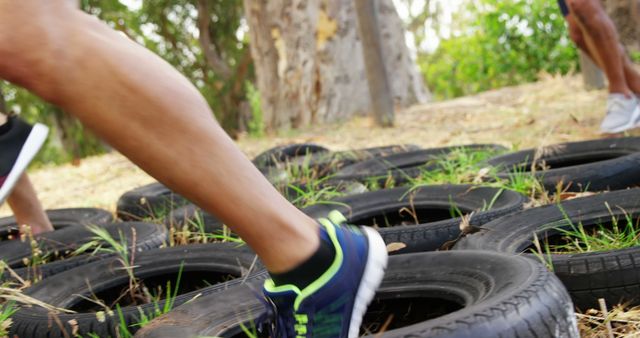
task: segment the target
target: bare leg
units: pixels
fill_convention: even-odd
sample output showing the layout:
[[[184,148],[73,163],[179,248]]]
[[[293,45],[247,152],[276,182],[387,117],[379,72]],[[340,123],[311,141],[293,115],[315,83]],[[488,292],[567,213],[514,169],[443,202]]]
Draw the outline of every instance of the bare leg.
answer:
[[[615,27],[598,0],[568,0],[567,3],[570,9],[570,13],[567,17],[571,37],[578,47],[585,51],[604,71],[609,81],[609,89],[611,93],[621,93],[629,96],[633,93],[640,93],[640,75],[635,70],[619,42]]]
[[[73,8],[72,4],[60,1],[0,0],[0,77],[23,86],[74,115],[150,174],[207,210],[214,213],[233,228],[259,255],[269,270],[276,273],[291,269],[308,258],[319,246],[318,227],[315,222],[284,199],[237,148],[214,119],[207,103],[190,83],[168,64],[142,47],[120,35],[96,19]]]
[[[53,227],[44,211],[35,191],[27,175],[25,173],[19,180],[15,187],[9,196],[7,200],[12,210],[17,221],[21,228],[26,225],[30,226],[32,234],[37,234],[45,232],[52,231]]]
[[[0,114],[0,125],[3,125],[7,120],[7,116],[5,114],[1,113]]]
[[[604,69],[603,63],[599,58],[595,52],[590,50],[585,39],[589,38],[584,36],[582,27],[576,20],[573,14],[569,14],[566,18],[569,27],[570,37],[578,47],[583,51],[602,69]],[[624,64],[624,70],[625,78],[630,89],[636,94],[640,94],[640,76],[633,63],[629,58],[624,50],[623,46],[619,44]],[[594,46],[593,40],[589,45]]]

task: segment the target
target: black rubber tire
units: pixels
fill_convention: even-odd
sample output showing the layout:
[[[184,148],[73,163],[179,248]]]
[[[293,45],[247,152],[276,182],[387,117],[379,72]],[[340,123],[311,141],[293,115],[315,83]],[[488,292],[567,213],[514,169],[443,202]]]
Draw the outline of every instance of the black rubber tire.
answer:
[[[202,230],[208,233],[217,232],[222,230],[224,225],[222,221],[219,220],[214,216],[204,211],[198,207],[192,204],[189,204],[182,207],[172,210],[163,222],[168,228],[181,228],[185,226],[194,230]]]
[[[127,221],[141,221],[150,218],[155,218],[162,217],[171,210],[190,203],[187,199],[178,194],[173,192],[162,184],[158,182],[139,187],[125,193],[120,197],[117,203],[117,215],[119,219]]]
[[[300,143],[298,144],[291,144],[279,146],[266,150],[255,157],[252,161],[259,169],[263,169],[275,166],[279,163],[285,162],[291,160],[296,157],[303,157],[310,154],[328,153],[329,149],[319,145],[311,143]]]
[[[304,209],[303,212],[315,218],[326,217],[331,210],[338,210],[346,217],[349,224],[368,225],[381,224],[381,219],[391,219],[390,225],[398,225],[399,221],[410,219],[413,225],[384,227],[378,229],[386,243],[403,243],[406,247],[392,254],[438,250],[445,242],[459,238],[461,218],[450,214],[451,207],[456,206],[464,215],[474,212],[468,223],[473,226],[480,226],[496,218],[521,210],[528,199],[519,193],[507,190],[469,185],[440,185],[438,186],[424,186],[416,188],[404,187],[369,192],[337,199],[325,204],[320,204]],[[412,205],[418,215],[418,224],[407,214],[402,215],[403,209],[411,209]],[[487,210],[481,211],[487,206],[492,206]]]
[[[126,221],[144,221],[150,219],[161,219],[167,216],[169,212],[175,209],[192,203],[184,197],[174,192],[159,182],[149,184],[139,187],[123,194],[118,200],[116,213],[119,219]],[[272,184],[278,184],[288,179],[286,172],[277,168],[267,168],[259,170]]]
[[[238,248],[237,244],[217,243],[216,244],[194,245],[152,250],[137,254],[134,261],[134,275],[142,280],[160,276],[173,284],[182,266],[183,284],[191,282],[188,273],[206,273],[219,278],[223,275],[242,276],[251,268],[262,270],[261,265],[255,261],[255,254],[245,248]],[[93,294],[99,295],[102,291],[128,286],[129,276],[115,256],[108,259],[78,267],[52,277],[24,290],[24,294],[59,308],[70,308],[80,305],[84,297],[89,297]],[[44,308],[23,306],[12,317],[11,336],[25,337],[64,337],[63,330],[68,334],[74,332],[69,322],[75,320],[77,324],[77,334],[83,336],[93,332],[100,337],[116,337],[120,321],[115,310],[113,314],[106,313],[103,322],[98,320],[95,312],[57,313],[57,322],[52,320],[52,315]],[[242,278],[231,282],[212,285],[179,295],[174,300],[175,307],[197,297],[217,292],[243,282]],[[154,304],[144,304],[137,306],[128,306],[120,308],[130,332],[134,332],[140,327],[132,325],[140,321],[141,311],[148,316],[153,313]],[[247,280],[264,279],[265,273],[258,273]],[[165,299],[156,303],[161,309],[164,305]]]
[[[580,221],[586,227],[611,221],[612,217],[625,217],[625,213],[637,220],[640,215],[640,189],[632,189],[576,199],[560,203],[526,210],[506,216],[483,225],[486,230],[463,238],[453,249],[460,250],[489,250],[513,254],[523,253],[533,246],[535,235],[543,245],[546,238],[559,234],[558,228],[570,229],[570,221],[577,225]],[[623,301],[629,301],[633,304],[640,304],[640,247],[634,247],[626,249],[586,253],[545,255],[545,260],[550,260],[554,272],[563,282],[571,294],[575,304],[583,310],[598,305],[597,300],[602,297],[611,305],[616,305]],[[526,254],[532,259],[540,261],[534,254]]]
[[[46,210],[45,212],[47,216],[56,230],[71,226],[85,225],[107,223],[113,221],[113,216],[111,212],[102,209],[94,208],[67,208],[63,209],[58,209]],[[14,239],[19,237],[19,226],[13,216],[0,218],[0,238],[4,240],[9,239]]]
[[[305,165],[315,170],[318,177],[323,177],[331,175],[343,168],[360,162],[397,155],[420,150],[420,146],[409,144],[403,144],[399,145],[394,145],[359,149],[312,155],[309,159],[302,158],[298,159],[296,163],[300,165]]]
[[[358,162],[386,156],[418,150],[421,147],[414,145],[408,144],[406,145],[394,145],[334,152],[317,152],[306,155],[288,158],[280,162],[274,162],[273,167],[278,166],[282,168],[286,166],[291,167],[299,167],[306,171],[312,171],[315,177],[320,178],[331,175],[341,168]]]
[[[511,338],[515,337],[556,338],[579,338],[576,320],[570,298],[560,281],[542,265],[522,257],[477,251],[424,253],[391,257],[385,277],[365,319],[375,311],[376,303],[404,300],[409,304],[419,298],[446,301],[458,305],[459,310],[445,311],[443,315],[428,320],[426,313],[435,313],[433,302],[424,301],[393,318],[417,315],[415,322],[399,328],[390,327],[382,337],[479,338]],[[136,337],[142,338],[195,337],[209,336],[222,337],[243,337],[241,324],[249,328],[260,326],[261,316],[267,323],[273,320],[264,302],[255,295],[261,284],[257,281],[232,288],[225,292],[204,297],[178,308],[139,331]]]
[[[556,191],[558,184],[562,184],[562,188],[568,191],[597,191],[621,189],[638,186],[640,182],[640,137],[631,138],[616,138],[558,144],[545,147],[541,149],[530,149],[488,159],[487,164],[498,168],[500,178],[507,179],[516,172],[531,172],[532,165],[536,154],[542,154],[535,163],[545,163],[551,169],[535,171],[535,176],[539,178],[547,191]]]
[[[436,160],[447,154],[459,149],[478,150],[493,150],[495,151],[506,150],[503,146],[491,144],[472,144],[467,145],[437,148],[419,150],[391,155],[379,158],[375,158],[346,166],[337,172],[331,179],[334,180],[349,180],[366,181],[377,178],[379,184],[383,184],[390,176],[397,185],[407,183],[410,179],[419,177],[423,171],[432,170],[438,170],[440,167]]]
[[[120,241],[124,237],[129,246],[132,242],[132,229],[135,229],[136,247],[141,250],[159,246],[166,241],[167,235],[167,230],[162,226],[154,224],[138,222],[124,222],[122,223],[110,223],[101,225],[115,240]],[[42,252],[42,256],[49,254],[55,255],[60,254],[70,253],[84,244],[92,240],[95,235],[87,228],[83,226],[66,227],[60,230],[35,236],[34,239]],[[13,241],[0,242],[0,259],[4,260],[10,267],[15,268],[24,267],[23,259],[31,257],[32,253],[32,248],[29,242]]]

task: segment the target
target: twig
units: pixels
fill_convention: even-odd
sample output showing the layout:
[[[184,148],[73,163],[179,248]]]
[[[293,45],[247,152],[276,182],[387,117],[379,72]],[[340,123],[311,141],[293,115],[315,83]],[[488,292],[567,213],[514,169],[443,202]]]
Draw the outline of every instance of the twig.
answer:
[[[589,315],[577,313],[576,315],[577,317],[596,321],[602,321],[606,320],[606,318],[598,316]],[[640,321],[627,320],[623,319],[612,318],[611,317],[610,322],[614,322],[624,324],[640,325]]]
[[[391,314],[387,318],[377,334],[376,333],[375,338],[380,338],[384,334],[391,323],[393,319],[393,314]]]
[[[598,301],[600,308],[601,312],[602,312],[605,319],[604,324],[606,328],[608,334],[608,338],[614,338],[612,326],[611,327],[611,322],[608,317],[609,317],[609,313],[606,304],[605,300],[601,297]]]

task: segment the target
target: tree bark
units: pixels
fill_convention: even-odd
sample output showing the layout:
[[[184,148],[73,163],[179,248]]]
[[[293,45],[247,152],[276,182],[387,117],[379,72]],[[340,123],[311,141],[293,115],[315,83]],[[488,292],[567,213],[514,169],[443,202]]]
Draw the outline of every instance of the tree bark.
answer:
[[[250,43],[257,79],[257,86],[260,92],[265,126],[270,130],[284,129],[303,126],[315,122],[328,122],[342,120],[357,114],[368,114],[372,108],[367,83],[361,42],[359,37],[353,0],[244,0],[245,15],[250,29]],[[428,100],[428,94],[423,84],[422,78],[405,44],[403,25],[395,10],[392,0],[380,0],[380,25],[386,69],[394,71],[390,78],[395,107],[403,107]]]
[[[372,110],[376,121],[379,126],[390,127],[394,125],[394,110],[387,72],[384,61],[383,56],[381,37],[378,20],[378,12],[376,6],[377,1],[371,0],[355,0],[357,18],[361,40],[363,45],[363,53],[368,85],[370,93],[372,105]]]
[[[589,90],[601,89],[605,88],[604,73],[586,53],[580,50],[580,63],[582,71],[583,79],[586,88]]]

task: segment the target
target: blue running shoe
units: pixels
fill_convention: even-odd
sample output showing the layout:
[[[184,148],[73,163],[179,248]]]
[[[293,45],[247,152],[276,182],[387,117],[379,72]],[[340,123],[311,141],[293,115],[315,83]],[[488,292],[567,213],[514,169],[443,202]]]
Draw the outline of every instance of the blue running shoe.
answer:
[[[329,214],[329,219],[320,219],[321,229],[321,239],[333,244],[335,248],[335,259],[326,272],[308,286],[301,290],[293,285],[277,285],[270,279],[264,283],[264,293],[271,302],[275,312],[276,320],[272,337],[283,338],[319,337],[330,338],[354,338],[358,336],[361,322],[366,310],[382,280],[387,262],[387,249],[381,237],[373,228],[341,225],[347,220],[339,212],[335,211]]]

